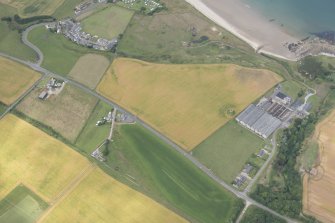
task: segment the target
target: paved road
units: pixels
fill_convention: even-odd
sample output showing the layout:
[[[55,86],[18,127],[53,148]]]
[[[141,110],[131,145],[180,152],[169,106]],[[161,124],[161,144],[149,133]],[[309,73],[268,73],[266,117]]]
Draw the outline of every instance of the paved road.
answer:
[[[250,198],[246,193],[238,191],[229,184],[228,184],[219,178],[209,169],[188,153],[186,152],[175,143],[158,131],[139,118],[135,116],[136,122],[140,124],[146,128],[150,131],[155,135],[168,144],[174,149],[178,152],[183,155],[196,166],[200,169],[211,178],[227,190],[234,194],[238,197],[244,200],[246,203],[254,205],[262,209],[267,211],[276,216],[285,220],[290,223],[295,221],[274,211]],[[42,73],[46,75],[52,76],[65,81],[79,88],[85,92],[96,97],[101,100],[113,107],[124,113],[129,114],[134,116],[131,112],[111,101],[101,95],[81,84],[77,82],[50,71],[44,68],[40,67],[40,65],[43,59],[43,53],[35,46],[27,40],[27,36],[29,32],[32,28],[26,30],[23,34],[23,42],[29,46],[32,46],[32,49],[37,49],[37,54],[39,54],[39,59],[38,63],[34,63],[22,60],[8,55],[0,52],[0,56],[3,56],[18,62],[26,65],[37,71]]]
[[[44,56],[40,49],[30,42],[29,42],[27,37],[28,37],[29,32],[33,29],[39,26],[41,26],[45,25],[44,23],[42,24],[38,24],[28,27],[22,34],[22,42],[26,45],[31,48],[36,52],[38,57],[37,64],[37,65],[41,65],[42,62],[44,58]]]

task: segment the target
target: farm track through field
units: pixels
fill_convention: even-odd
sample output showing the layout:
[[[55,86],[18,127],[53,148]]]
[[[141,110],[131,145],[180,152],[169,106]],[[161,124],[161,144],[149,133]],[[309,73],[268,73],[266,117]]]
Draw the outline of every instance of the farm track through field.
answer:
[[[290,223],[296,221],[288,217],[284,216],[269,208],[259,203],[251,198],[245,193],[238,191],[229,184],[228,184],[215,175],[214,175],[212,171],[206,167],[196,159],[190,154],[186,152],[171,140],[161,133],[153,128],[142,120],[135,116],[136,118],[136,122],[138,123],[147,129],[153,134],[169,145],[174,149],[181,154],[190,161],[201,170],[208,176],[224,188],[239,198],[264,210]],[[101,100],[114,107],[120,111],[132,115],[132,113],[121,107],[115,103],[106,98],[85,86],[77,82],[62,76],[54,73],[40,66],[41,62],[42,62],[44,57],[42,52],[34,45],[27,40],[28,33],[34,28],[38,26],[45,25],[43,24],[39,24],[29,29],[25,30],[22,37],[25,44],[33,49],[37,48],[36,54],[39,54],[39,60],[36,64],[29,61],[22,60],[12,56],[0,52],[0,55],[18,62],[30,67],[36,71],[43,73],[45,75],[56,77],[58,79],[66,81],[71,84],[81,89],[85,92]],[[7,109],[3,116],[11,110]],[[43,218],[47,215],[44,213]]]
[[[38,220],[37,223],[41,223],[51,212],[54,208],[58,206],[58,204],[66,198],[82,181],[96,168],[96,165],[94,163],[90,163],[87,167],[80,172],[67,186],[54,198],[52,200],[48,209],[44,212],[43,213]]]

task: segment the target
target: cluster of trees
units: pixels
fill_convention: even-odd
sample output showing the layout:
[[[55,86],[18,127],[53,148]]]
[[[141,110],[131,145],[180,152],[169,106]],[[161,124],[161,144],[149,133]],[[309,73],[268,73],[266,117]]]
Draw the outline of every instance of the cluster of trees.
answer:
[[[303,188],[301,176],[298,170],[297,162],[297,158],[300,154],[302,149],[304,140],[311,135],[319,118],[325,115],[331,109],[335,106],[335,88],[330,87],[330,90],[328,95],[319,108],[315,113],[311,114],[306,119],[297,119],[290,128],[284,130],[280,138],[280,144],[278,150],[278,154],[273,163],[270,179],[268,184],[258,184],[256,190],[251,195],[254,199],[284,215],[301,220],[307,223],[313,223],[318,222],[315,218],[302,215],[302,192]]]
[[[50,16],[36,16],[25,18],[21,18],[19,15],[15,14],[15,15],[11,17],[11,16],[2,17],[1,20],[1,21],[6,22],[11,30],[16,30],[20,32],[24,31],[26,28],[32,25],[45,22],[52,22],[57,20],[54,17]]]
[[[251,195],[254,199],[283,214],[298,219],[302,209],[302,182],[301,177],[296,167],[296,160],[302,148],[303,141],[313,132],[315,124],[318,119],[316,114],[312,114],[307,117],[308,118],[295,120],[293,126],[284,130],[280,140],[281,142],[278,149],[278,154],[273,164],[272,174],[271,179],[268,185],[259,184],[256,189]]]
[[[328,64],[328,66],[324,66],[322,62],[317,58],[315,57],[310,56],[305,58],[301,61],[301,62],[300,66],[298,68],[299,72],[306,77],[313,80],[318,77],[324,79],[328,80],[333,78],[330,76],[335,73],[335,69],[333,65],[332,64]]]
[[[250,206],[247,210],[242,219],[240,222],[241,223],[281,223],[285,223],[286,221],[275,216],[261,209],[254,206]]]

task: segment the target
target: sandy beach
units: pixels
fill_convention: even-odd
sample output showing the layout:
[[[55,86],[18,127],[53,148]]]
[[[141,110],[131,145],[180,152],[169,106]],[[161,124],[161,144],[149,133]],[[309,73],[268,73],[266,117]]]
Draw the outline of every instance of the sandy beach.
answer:
[[[260,52],[277,57],[289,60],[297,60],[297,56],[293,53],[289,51],[285,43],[290,43],[299,41],[299,39],[290,35],[278,26],[262,16],[249,6],[245,4],[240,0],[185,0],[190,4],[207,17],[216,23],[246,42],[257,51]]]

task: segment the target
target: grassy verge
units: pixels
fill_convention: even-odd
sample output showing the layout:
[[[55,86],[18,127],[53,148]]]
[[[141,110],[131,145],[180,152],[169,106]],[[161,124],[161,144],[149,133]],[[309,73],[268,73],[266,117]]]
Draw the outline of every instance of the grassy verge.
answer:
[[[185,158],[142,127],[138,125],[120,125],[115,133],[113,141],[110,145],[108,159],[106,165],[108,166],[110,174],[150,196],[194,222],[231,222],[235,220],[239,212],[243,207],[243,203],[231,194],[215,183]]]
[[[28,37],[30,41],[40,49],[44,53],[44,58],[42,66],[49,70],[65,76],[69,73],[79,58],[85,54],[90,53],[99,53],[104,55],[111,59],[111,56],[107,53],[102,53],[98,51],[86,48],[78,45],[72,42],[63,36],[50,32],[43,27],[37,27],[29,33]]]
[[[240,222],[241,223],[281,223],[285,223],[286,221],[275,216],[255,206],[250,206],[247,210],[242,219]]]
[[[232,120],[218,130],[193,150],[193,154],[197,159],[203,163],[209,168],[213,170],[213,172],[227,182],[232,182],[241,170],[253,153],[257,153],[260,149],[264,147],[265,142],[260,138],[248,130],[242,127],[234,120]]]
[[[0,115],[4,113],[6,111],[7,107],[6,105],[1,102],[0,103]]]

